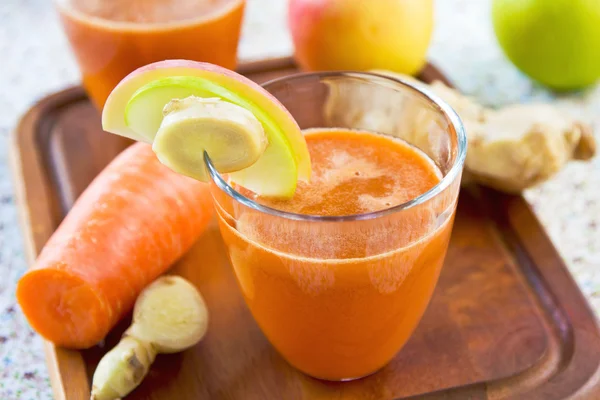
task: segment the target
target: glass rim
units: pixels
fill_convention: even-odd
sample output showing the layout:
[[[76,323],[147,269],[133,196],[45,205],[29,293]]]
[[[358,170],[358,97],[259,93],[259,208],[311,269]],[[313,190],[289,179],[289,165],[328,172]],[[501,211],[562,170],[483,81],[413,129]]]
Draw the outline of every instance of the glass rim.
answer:
[[[330,71],[326,72],[319,72],[297,73],[265,82],[261,86],[268,90],[268,86],[284,81],[305,78],[313,76],[321,78],[334,77],[348,77],[369,78],[376,77],[408,88],[418,95],[431,103],[447,120],[454,128],[457,138],[457,154],[452,166],[443,178],[433,187],[420,195],[405,202],[384,209],[366,213],[337,216],[327,216],[295,213],[276,209],[259,203],[243,195],[231,186],[214,167],[208,154],[204,151],[204,161],[212,180],[219,188],[236,201],[254,210],[275,216],[293,220],[328,222],[340,222],[366,220],[378,218],[408,209],[424,203],[440,194],[457,178],[462,169],[466,157],[467,143],[465,128],[460,118],[453,108],[427,88],[404,79],[370,72],[338,71]]]
[[[229,4],[216,10],[209,12],[203,16],[199,17],[182,19],[178,21],[164,22],[145,22],[117,21],[89,14],[79,10],[68,2],[72,0],[53,0],[54,5],[59,9],[59,12],[63,12],[73,18],[86,23],[112,31],[129,30],[138,33],[145,33],[153,31],[160,31],[180,29],[215,20],[229,13],[236,7],[245,2],[247,0],[231,0]]]

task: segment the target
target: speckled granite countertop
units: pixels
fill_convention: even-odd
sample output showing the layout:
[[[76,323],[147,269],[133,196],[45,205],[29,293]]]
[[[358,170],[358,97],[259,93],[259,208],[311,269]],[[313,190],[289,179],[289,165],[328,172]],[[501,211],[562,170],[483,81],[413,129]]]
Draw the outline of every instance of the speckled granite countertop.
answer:
[[[496,44],[489,20],[489,2],[485,0],[437,0],[437,26],[429,57],[464,91],[491,105],[528,101],[534,99],[555,101],[594,122],[596,131],[600,131],[600,87],[582,94],[554,99],[549,93],[525,78],[505,60]],[[18,118],[35,100],[79,81],[77,69],[48,0],[1,0],[0,6],[0,137],[2,150],[7,148],[7,139]],[[2,151],[0,157],[0,272],[3,278],[0,282],[0,399],[52,399],[51,391],[40,339],[31,331],[14,301],[15,284],[26,268],[16,213],[6,151]],[[590,164],[571,164],[553,180],[526,194],[583,291],[596,311],[600,310],[600,157]],[[245,60],[291,54],[291,43],[286,29],[285,12],[286,0],[249,0],[243,36],[240,47],[240,57]]]

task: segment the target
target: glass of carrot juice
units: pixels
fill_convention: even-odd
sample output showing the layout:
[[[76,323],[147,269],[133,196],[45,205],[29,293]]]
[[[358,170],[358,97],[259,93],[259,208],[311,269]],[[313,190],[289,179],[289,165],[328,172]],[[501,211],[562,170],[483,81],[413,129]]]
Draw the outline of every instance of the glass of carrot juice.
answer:
[[[55,0],[64,28],[82,73],[83,84],[95,105],[100,109],[113,88],[129,73],[141,66],[166,59],[185,59],[212,63],[231,69],[235,68],[238,43],[243,15],[245,0]]]
[[[207,164],[212,180],[211,186],[221,231],[242,293],[254,318],[271,343],[288,362],[308,375],[325,380],[349,380],[369,375],[385,366],[405,344],[421,319],[435,288],[448,245],[455,212],[466,148],[465,131],[456,113],[437,97],[415,84],[368,73],[332,72],[296,75],[269,82],[265,86],[292,114],[304,131],[312,161],[311,182],[299,182],[291,200],[264,198],[231,183]]]

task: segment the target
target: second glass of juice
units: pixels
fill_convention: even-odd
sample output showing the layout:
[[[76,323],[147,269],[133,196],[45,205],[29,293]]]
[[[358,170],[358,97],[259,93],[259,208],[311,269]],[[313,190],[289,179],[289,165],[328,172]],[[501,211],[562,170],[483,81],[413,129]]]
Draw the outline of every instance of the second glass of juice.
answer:
[[[423,315],[436,285],[448,246],[457,200],[466,148],[466,141],[462,124],[451,108],[432,95],[410,83],[366,73],[319,73],[297,75],[268,83],[264,86],[289,110],[304,131],[312,161],[311,182],[300,182],[292,200],[265,198],[229,183],[227,177],[212,173],[212,189],[221,231],[241,290],[251,312],[267,338],[288,362],[308,375],[325,380],[349,380],[372,374],[388,363],[407,341]]]
[[[55,0],[64,28],[80,68],[84,87],[97,107],[101,109],[113,88],[129,73],[142,66],[167,59],[183,59],[213,63],[229,69],[235,69],[237,51],[245,0]]]

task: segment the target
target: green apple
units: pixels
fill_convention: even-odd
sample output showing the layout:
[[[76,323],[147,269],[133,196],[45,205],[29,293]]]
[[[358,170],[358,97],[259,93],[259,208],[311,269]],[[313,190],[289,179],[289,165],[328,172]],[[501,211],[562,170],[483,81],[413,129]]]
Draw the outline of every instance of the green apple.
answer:
[[[535,80],[555,90],[570,90],[583,88],[592,84],[600,78],[600,0],[494,0],[492,11],[494,29],[499,42],[508,58],[522,71]]]

